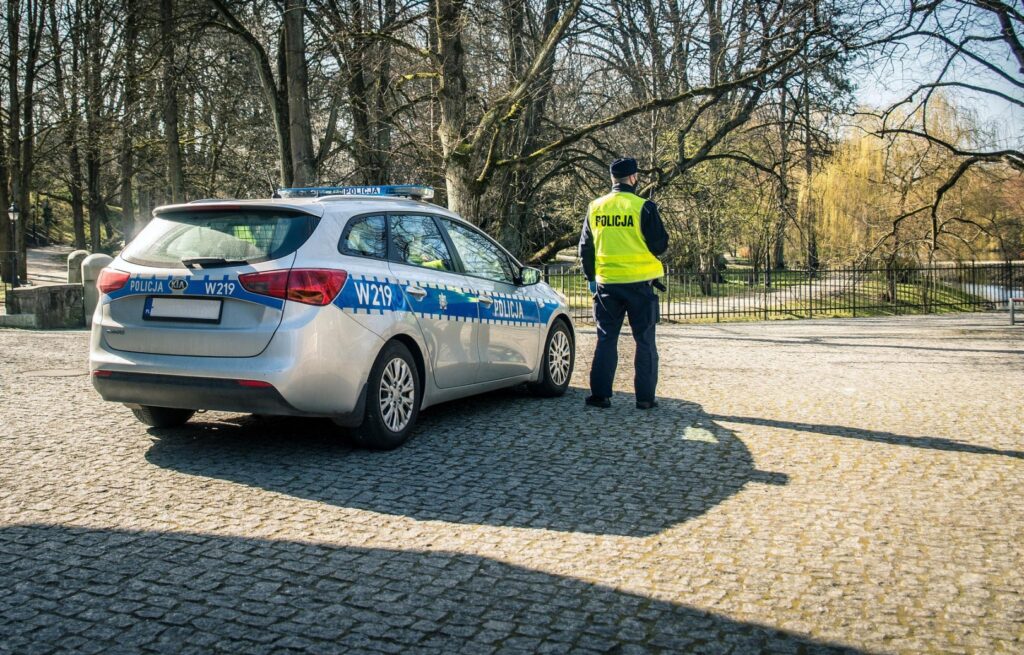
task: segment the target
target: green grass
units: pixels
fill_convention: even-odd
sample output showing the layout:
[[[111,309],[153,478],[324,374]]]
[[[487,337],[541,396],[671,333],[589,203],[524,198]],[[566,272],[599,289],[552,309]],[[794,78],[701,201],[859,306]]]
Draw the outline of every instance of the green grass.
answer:
[[[929,287],[919,283],[903,282],[895,285],[895,301],[889,300],[890,287],[880,275],[866,279],[858,279],[855,289],[848,286],[824,290],[818,289],[814,299],[795,297],[769,299],[768,312],[751,306],[732,308],[716,303],[714,299],[753,293],[752,303],[762,302],[763,287],[752,287],[739,280],[715,285],[715,294],[707,296],[699,295],[699,289],[669,287],[670,294],[660,293],[663,311],[666,303],[704,301],[699,310],[703,316],[663,316],[664,320],[693,323],[729,321],[786,320],[812,317],[816,318],[873,317],[920,314],[940,314],[979,310],[985,308],[987,301],[983,298],[943,284],[933,284]],[[553,286],[567,296],[576,316],[588,315],[592,301],[581,276],[565,277],[562,286],[559,281],[554,275],[551,280]],[[782,276],[780,286],[771,288],[775,293],[806,282],[806,275]]]
[[[709,293],[703,293],[695,277],[672,276],[664,280],[668,290],[659,293],[664,302],[684,302],[710,298],[722,298],[764,293],[764,277],[751,286],[745,277],[732,277],[727,274],[725,279],[712,285]],[[554,288],[569,298],[573,306],[590,306],[590,296],[585,278],[579,273],[562,276],[551,274],[549,284]],[[808,280],[806,273],[798,272],[782,271],[772,274],[772,290],[776,291],[806,284]]]

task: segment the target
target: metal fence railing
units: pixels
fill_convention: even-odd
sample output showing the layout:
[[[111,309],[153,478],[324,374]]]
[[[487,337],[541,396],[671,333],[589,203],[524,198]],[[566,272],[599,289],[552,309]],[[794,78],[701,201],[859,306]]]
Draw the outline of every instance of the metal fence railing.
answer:
[[[803,318],[855,317],[993,310],[1006,307],[1007,298],[1021,294],[1024,287],[1024,263],[954,263],[927,267],[872,267],[769,271],[735,268],[703,274],[691,271],[667,269],[663,282],[667,289],[659,294],[661,318],[669,321],[709,322]],[[592,322],[592,302],[582,270],[577,266],[544,266],[544,279],[568,299],[575,321]]]

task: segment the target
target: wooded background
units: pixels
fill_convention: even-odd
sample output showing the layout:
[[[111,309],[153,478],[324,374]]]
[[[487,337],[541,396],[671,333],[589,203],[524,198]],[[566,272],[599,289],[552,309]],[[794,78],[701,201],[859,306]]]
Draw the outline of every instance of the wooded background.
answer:
[[[858,263],[870,260],[1012,259],[1024,256],[1024,129],[1011,121],[997,127],[971,108],[991,101],[1024,108],[1023,0],[738,0],[3,0],[5,31],[0,37],[0,208],[16,203],[22,213],[14,237],[23,269],[26,243],[63,242],[94,251],[116,251],[144,225],[156,205],[205,198],[268,198],[277,186],[425,183],[437,188],[437,200],[481,226],[526,261],[542,262],[576,243],[588,201],[608,190],[607,163],[618,156],[636,156],[641,166],[641,193],[657,201],[673,236],[670,263],[705,273],[722,269],[727,258],[760,268]],[[920,73],[903,98],[879,108],[856,103],[856,90],[909,67]],[[12,250],[7,212],[0,215],[0,251]],[[11,279],[6,255],[1,274]]]

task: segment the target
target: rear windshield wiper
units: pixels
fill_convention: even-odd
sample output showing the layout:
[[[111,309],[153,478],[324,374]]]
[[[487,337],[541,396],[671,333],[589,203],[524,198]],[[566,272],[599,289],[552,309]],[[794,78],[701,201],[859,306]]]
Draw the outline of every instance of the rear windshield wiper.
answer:
[[[197,267],[202,268],[237,265],[246,265],[250,262],[246,260],[229,260],[224,258],[212,257],[197,257],[195,258],[181,258],[181,263],[190,269]]]

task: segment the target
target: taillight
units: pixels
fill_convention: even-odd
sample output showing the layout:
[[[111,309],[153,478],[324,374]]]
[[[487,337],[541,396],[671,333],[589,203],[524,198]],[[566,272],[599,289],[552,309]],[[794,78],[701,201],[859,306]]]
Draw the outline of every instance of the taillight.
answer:
[[[347,272],[343,270],[327,269],[293,269],[289,271],[281,270],[243,274],[239,276],[239,282],[248,292],[284,299],[292,300],[306,304],[323,306],[333,301],[347,280]]]
[[[347,272],[343,270],[305,269],[290,270],[288,281],[287,298],[291,300],[313,305],[326,305],[333,301],[344,285],[347,278]]]
[[[130,274],[122,271],[106,268],[101,271],[97,281],[97,288],[101,293],[108,294],[123,288],[130,278]]]
[[[266,272],[248,273],[239,275],[239,282],[248,292],[284,299],[287,293],[288,270],[277,270]]]
[[[251,388],[271,388],[273,385],[269,382],[260,380],[242,379],[238,379],[237,382],[239,386]]]

